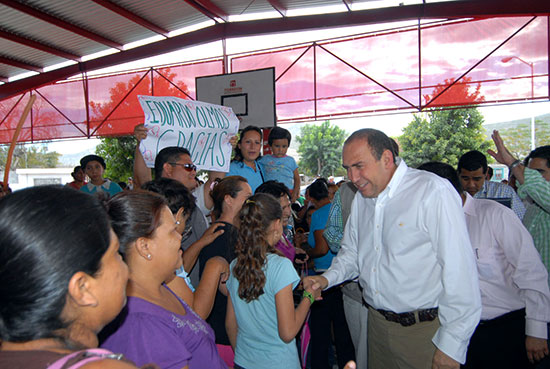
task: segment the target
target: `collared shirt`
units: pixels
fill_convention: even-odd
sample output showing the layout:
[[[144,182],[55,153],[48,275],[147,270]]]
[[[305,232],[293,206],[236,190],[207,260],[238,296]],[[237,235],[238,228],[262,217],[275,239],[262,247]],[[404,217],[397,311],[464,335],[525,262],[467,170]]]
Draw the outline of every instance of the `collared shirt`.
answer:
[[[81,187],[79,190],[89,194],[94,194],[100,192],[104,192],[110,197],[118,193],[123,191],[121,187],[116,183],[109,181],[111,180],[106,180],[100,185],[94,185],[93,183],[89,182]]]
[[[323,274],[329,282],[329,287],[358,276],[365,301],[374,308],[393,311],[398,313],[430,308],[439,307],[440,327],[432,340],[440,350],[455,360],[464,363],[469,339],[479,321],[481,310],[480,294],[474,255],[469,240],[460,198],[449,182],[431,173],[410,168],[401,160],[387,187],[375,198],[364,198],[360,192],[356,194],[345,230],[341,248],[328,271]]]
[[[534,245],[532,237],[511,209],[491,200],[475,199],[468,194],[463,208],[472,246],[476,256],[481,294],[482,304],[482,311],[481,318],[485,320],[492,319],[512,311],[526,308],[526,335],[547,339],[547,323],[550,319],[550,293],[547,281],[548,274]]]
[[[261,164],[257,161],[255,162],[256,170],[255,170],[242,162],[232,161],[230,164],[230,169],[226,176],[238,175],[243,177],[247,179],[247,181],[250,186],[253,194],[255,192],[256,188],[260,186],[264,181]]]
[[[523,220],[523,223],[533,238],[535,246],[542,258],[542,260],[548,271],[550,271],[550,182],[546,181],[538,171],[529,168],[525,168],[524,176],[525,178],[524,183],[518,187],[518,193],[521,198],[530,198],[532,202],[528,207],[527,211]]]
[[[326,240],[331,251],[335,253],[339,251],[344,233],[344,227],[349,217],[351,208],[351,204],[357,189],[354,185],[348,182],[341,185],[334,197],[331,206],[327,222],[323,236]]]
[[[511,199],[511,208],[522,221],[525,214],[526,210],[524,205],[520,198],[516,193],[513,188],[505,184],[497,182],[488,181],[486,180],[481,190],[475,194],[474,198],[484,198],[482,199],[491,198],[507,198]]]
[[[329,247],[332,252],[337,253],[339,250],[341,245],[341,241],[343,237],[344,229],[344,225],[342,215],[340,190],[338,190],[334,196],[329,213],[328,218],[324,232],[323,236],[326,240]]]

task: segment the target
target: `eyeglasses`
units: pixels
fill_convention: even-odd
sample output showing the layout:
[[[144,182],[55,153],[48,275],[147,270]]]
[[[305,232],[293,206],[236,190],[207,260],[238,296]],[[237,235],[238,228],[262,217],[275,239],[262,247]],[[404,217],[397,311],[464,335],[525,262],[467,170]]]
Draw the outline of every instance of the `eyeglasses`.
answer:
[[[192,171],[196,171],[197,169],[197,168],[194,164],[190,164],[172,163],[172,162],[168,164],[175,166],[179,166],[183,167],[186,171],[190,172]]]

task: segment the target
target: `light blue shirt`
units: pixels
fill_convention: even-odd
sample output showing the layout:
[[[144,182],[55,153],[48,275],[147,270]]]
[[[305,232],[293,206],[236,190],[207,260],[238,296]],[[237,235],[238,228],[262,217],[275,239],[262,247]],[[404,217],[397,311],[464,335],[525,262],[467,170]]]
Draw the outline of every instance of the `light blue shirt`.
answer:
[[[308,243],[311,247],[315,247],[314,231],[325,229],[327,222],[331,206],[332,204],[328,203],[313,213],[308,238]],[[315,271],[320,272],[325,271],[331,266],[332,260],[335,255],[333,251],[329,250],[326,255],[313,259]]]
[[[230,169],[226,176],[238,175],[246,178],[250,186],[253,194],[257,188],[265,181],[262,177],[262,168],[260,163],[256,162],[257,171],[256,171],[242,162],[232,161],[230,164]]]
[[[230,276],[226,284],[228,289],[235,312],[238,328],[235,353],[235,363],[245,368],[271,369],[275,367],[279,368],[300,369],[300,365],[295,339],[286,344],[279,336],[277,314],[275,300],[275,295],[285,287],[291,284],[293,289],[297,286],[300,280],[298,275],[289,259],[275,254],[268,254],[264,270],[266,281],[263,289],[264,293],[259,298],[248,303],[240,298],[238,294],[239,283],[233,274],[233,269],[237,260],[232,261]]]
[[[264,172],[265,181],[274,180],[283,183],[288,189],[292,190],[294,185],[294,170],[298,168],[298,167],[293,157],[289,156],[285,156],[280,158],[269,154],[270,155],[264,155],[259,161]]]

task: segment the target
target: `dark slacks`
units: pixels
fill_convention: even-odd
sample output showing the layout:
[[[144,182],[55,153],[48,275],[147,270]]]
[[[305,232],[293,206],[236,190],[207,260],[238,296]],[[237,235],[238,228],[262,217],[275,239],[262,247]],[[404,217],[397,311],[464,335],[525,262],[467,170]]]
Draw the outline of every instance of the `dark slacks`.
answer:
[[[345,318],[341,288],[337,286],[322,292],[323,300],[315,302],[311,307],[310,326],[311,337],[310,346],[311,369],[329,369],[329,347],[331,344],[331,326],[334,333],[334,337],[337,359],[339,368],[342,369],[349,360],[355,360],[355,351],[347,323]]]
[[[467,356],[465,365],[461,366],[464,369],[529,369],[534,367],[528,361],[525,343],[525,309],[521,309],[506,314],[491,320],[481,321],[474,332],[468,347]]]

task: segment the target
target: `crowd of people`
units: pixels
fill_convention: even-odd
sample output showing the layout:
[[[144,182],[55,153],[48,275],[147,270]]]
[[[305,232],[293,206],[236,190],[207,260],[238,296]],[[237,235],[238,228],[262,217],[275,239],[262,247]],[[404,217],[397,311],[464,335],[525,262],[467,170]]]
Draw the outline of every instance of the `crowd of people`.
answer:
[[[497,150],[487,153],[506,166],[518,184],[517,191],[503,183],[488,181],[487,155],[475,150],[463,154],[456,167],[434,161],[411,169],[400,157],[397,143],[378,130],[364,129],[355,132],[343,143],[342,162],[349,180],[336,184],[320,177],[306,188],[303,206],[298,203],[301,182],[296,161],[286,154],[292,138],[286,128],[274,127],[267,138],[271,154],[261,156],[262,130],[249,125],[231,140],[235,154],[228,173],[210,171],[206,182],[200,183],[188,149],[168,146],[156,154],[153,179],[138,147],[148,130],[141,124],[135,130],[136,144],[133,184],[125,189],[105,177],[106,161],[98,155],[86,155],[72,173],[74,181],[64,186],[42,186],[16,191],[0,198],[0,368],[247,368],[300,368],[441,369],[542,368],[548,365],[550,222],[550,146],[535,148],[525,160],[513,157],[496,131],[492,134]]]

